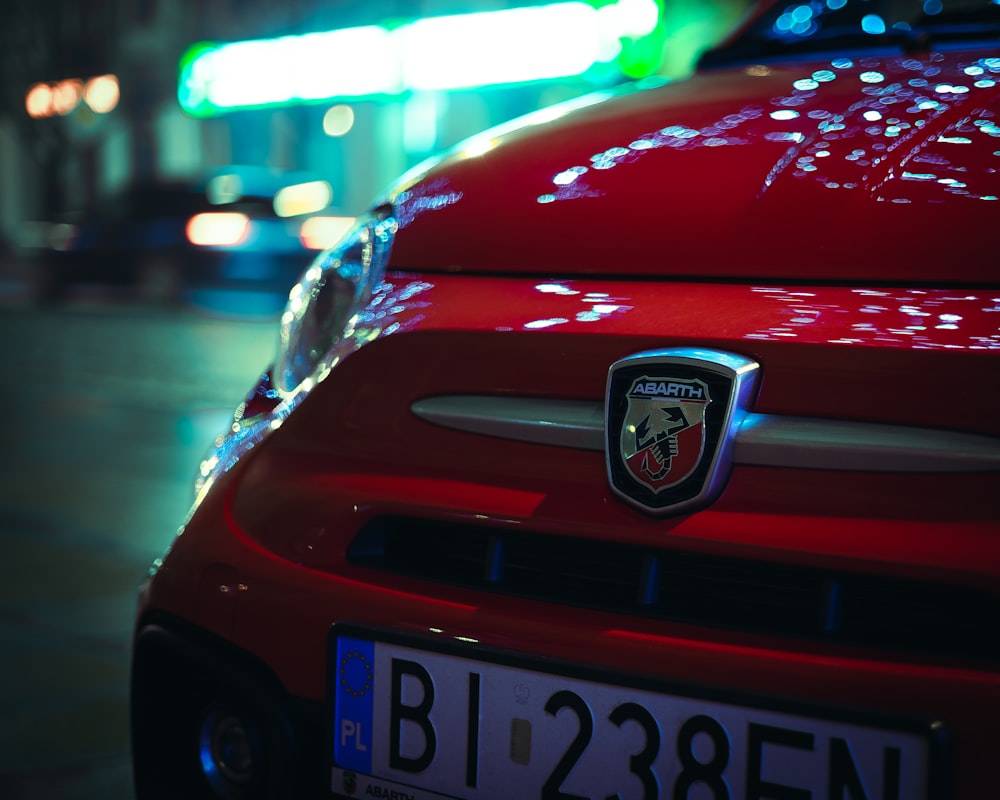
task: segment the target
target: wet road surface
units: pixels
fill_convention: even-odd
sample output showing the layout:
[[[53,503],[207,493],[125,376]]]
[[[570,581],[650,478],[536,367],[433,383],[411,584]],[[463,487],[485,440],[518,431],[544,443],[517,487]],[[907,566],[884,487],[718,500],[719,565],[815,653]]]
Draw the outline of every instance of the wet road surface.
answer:
[[[89,298],[45,309],[21,298],[0,296],[0,357],[4,411],[0,416],[0,667],[0,797],[4,800],[127,800],[132,797],[127,711],[129,651],[137,588],[153,559],[162,553],[187,511],[195,469],[207,446],[272,356],[277,328],[274,313],[248,317],[190,309],[162,309]]]

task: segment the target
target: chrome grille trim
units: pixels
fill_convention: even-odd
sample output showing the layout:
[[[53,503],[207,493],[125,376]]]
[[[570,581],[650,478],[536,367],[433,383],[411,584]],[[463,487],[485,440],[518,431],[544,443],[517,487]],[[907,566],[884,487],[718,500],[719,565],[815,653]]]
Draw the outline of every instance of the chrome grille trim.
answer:
[[[979,472],[1000,470],[1000,439],[981,435],[912,427],[748,413],[738,428],[734,448],[734,464],[846,471],[906,472]],[[467,395],[450,395],[425,398],[412,403],[411,410],[417,417],[434,424],[471,433],[537,444],[604,452],[604,402]]]

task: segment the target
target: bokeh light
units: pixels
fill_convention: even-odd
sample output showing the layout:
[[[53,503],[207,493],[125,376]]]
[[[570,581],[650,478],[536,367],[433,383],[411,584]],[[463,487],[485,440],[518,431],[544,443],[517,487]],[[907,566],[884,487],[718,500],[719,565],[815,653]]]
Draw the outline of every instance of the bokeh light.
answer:
[[[338,137],[346,135],[354,126],[355,116],[353,109],[349,105],[339,104],[332,107],[324,114],[323,121],[323,130],[326,135],[332,137]]]
[[[25,104],[29,116],[36,118],[46,117],[52,115],[53,95],[52,87],[44,83],[39,83],[31,86],[26,95]]]
[[[120,91],[118,79],[113,75],[104,75],[90,78],[83,87],[83,98],[90,109],[99,114],[108,113],[118,105],[120,98]]]

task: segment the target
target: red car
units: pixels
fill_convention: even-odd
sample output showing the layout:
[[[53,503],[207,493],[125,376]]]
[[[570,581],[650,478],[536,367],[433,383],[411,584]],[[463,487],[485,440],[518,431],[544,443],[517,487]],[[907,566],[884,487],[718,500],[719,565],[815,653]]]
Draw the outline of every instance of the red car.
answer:
[[[409,174],[292,288],[275,361],[202,466],[195,506],[142,590],[134,647],[132,725],[138,797],[593,798],[949,800],[1000,797],[1000,283],[996,257],[1000,207],[1000,6],[932,2],[918,18],[892,16],[899,2],[781,2],[754,18],[688,81],[602,92],[482,135]]]

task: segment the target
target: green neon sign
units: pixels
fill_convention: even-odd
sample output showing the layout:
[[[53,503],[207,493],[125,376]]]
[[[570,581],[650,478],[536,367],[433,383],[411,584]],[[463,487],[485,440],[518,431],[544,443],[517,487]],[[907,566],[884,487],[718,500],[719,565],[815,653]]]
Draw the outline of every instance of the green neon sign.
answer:
[[[594,3],[573,0],[545,5],[419,19],[392,26],[372,25],[270,39],[221,44],[201,43],[190,48],[181,59],[177,97],[183,110],[195,116],[209,116],[229,110],[328,101],[336,99],[390,97],[418,90],[452,90],[570,78],[609,68],[629,77],[642,77],[656,72],[663,41],[661,0],[614,0]]]

